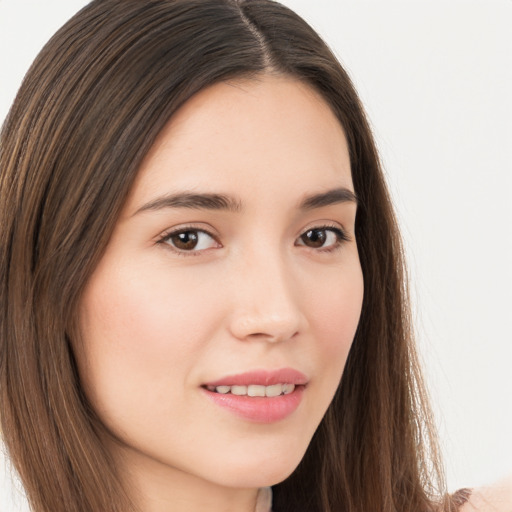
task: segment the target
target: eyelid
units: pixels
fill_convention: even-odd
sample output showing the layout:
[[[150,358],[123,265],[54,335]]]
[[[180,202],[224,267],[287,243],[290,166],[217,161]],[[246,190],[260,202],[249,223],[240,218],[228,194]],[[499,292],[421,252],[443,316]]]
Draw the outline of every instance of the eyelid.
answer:
[[[223,246],[219,240],[219,237],[211,230],[191,224],[186,224],[167,229],[157,237],[156,243],[165,246],[167,249],[180,256],[198,256],[214,248],[222,248]],[[324,221],[309,226],[301,230],[296,239],[294,245],[304,247],[315,252],[324,253],[332,252],[340,248],[344,242],[350,242],[352,239],[348,234],[347,230],[340,224],[332,221]],[[202,233],[208,236],[217,244],[217,247],[210,247],[202,249],[193,249],[187,250],[176,247],[168,241],[172,237],[187,232],[193,232]],[[315,248],[299,242],[302,236],[312,230],[321,230],[334,232],[338,240],[334,244],[324,247]]]
[[[164,246],[169,250],[180,256],[197,256],[210,249],[190,250],[185,250],[177,248],[167,241],[172,237],[183,233],[192,231],[193,232],[203,233],[207,235],[218,244],[218,248],[222,247],[217,235],[208,229],[203,227],[199,227],[196,225],[189,224],[172,227],[166,230],[157,237],[156,243]]]
[[[297,237],[301,236],[305,233],[310,230],[321,230],[323,229],[338,232],[343,236],[346,241],[351,241],[352,238],[350,237],[349,232],[341,223],[335,221],[321,220],[312,223],[308,225],[304,228],[300,230]]]
[[[352,239],[345,228],[341,225],[337,223],[328,221],[318,223],[303,229],[297,237],[295,245],[299,245],[316,252],[325,253],[329,253],[341,248],[344,243],[352,241]],[[303,243],[297,243],[306,232],[315,230],[334,232],[337,238],[337,242],[335,244],[325,247],[315,248],[309,247]]]

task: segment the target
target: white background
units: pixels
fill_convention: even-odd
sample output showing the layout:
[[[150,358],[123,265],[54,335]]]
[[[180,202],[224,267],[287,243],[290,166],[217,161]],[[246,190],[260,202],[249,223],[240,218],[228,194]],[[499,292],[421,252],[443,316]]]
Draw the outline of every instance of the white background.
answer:
[[[370,116],[398,213],[407,249],[417,332],[444,450],[449,489],[486,484],[512,473],[512,339],[511,328],[512,306],[512,75],[512,0],[410,1],[283,0],[314,26],[332,47],[352,77]],[[86,2],[77,0],[0,0],[0,121],[5,116],[23,75],[38,51],[53,32]],[[0,460],[0,511],[25,510],[8,476],[7,463]]]

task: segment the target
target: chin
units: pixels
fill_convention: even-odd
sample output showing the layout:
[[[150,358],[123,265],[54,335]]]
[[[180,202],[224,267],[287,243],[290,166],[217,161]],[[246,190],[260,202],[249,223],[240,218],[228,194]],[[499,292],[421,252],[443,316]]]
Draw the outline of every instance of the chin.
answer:
[[[272,486],[277,484],[287,479],[296,469],[303,457],[303,452],[292,457],[289,453],[278,452],[273,454],[268,454],[263,460],[261,456],[252,460],[247,458],[239,463],[233,462],[229,471],[223,471],[222,480],[221,484],[229,487],[244,488],[258,488]],[[217,473],[216,478],[220,477]]]
[[[285,471],[280,470],[276,471],[273,470],[269,471],[263,467],[257,472],[260,474],[247,474],[234,476],[232,479],[223,479],[223,481],[218,483],[223,486],[233,488],[261,488],[274,486],[284,481],[292,474],[296,467],[296,466]]]

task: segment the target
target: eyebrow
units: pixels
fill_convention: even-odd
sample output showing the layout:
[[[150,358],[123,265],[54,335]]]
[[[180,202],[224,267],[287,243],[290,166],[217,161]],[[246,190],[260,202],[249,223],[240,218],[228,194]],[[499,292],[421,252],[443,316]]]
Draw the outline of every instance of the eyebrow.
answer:
[[[237,213],[242,210],[242,205],[240,201],[230,196],[222,194],[181,192],[183,193],[170,194],[162,196],[145,204],[136,211],[134,215],[149,210],[159,210],[165,208],[181,208],[205,210],[223,210]]]
[[[299,205],[299,209],[304,210],[309,210],[323,207],[341,203],[349,202],[358,203],[358,199],[353,191],[343,187],[332,189],[325,192],[315,194],[305,197]]]
[[[241,201],[235,197],[223,194],[211,193],[203,193],[181,192],[180,193],[170,194],[159,197],[145,204],[136,211],[134,215],[147,211],[154,211],[166,208],[181,208],[203,210],[214,210],[227,211],[235,213],[239,213],[244,209]],[[358,200],[354,192],[344,187],[340,187],[316,194],[306,196],[299,204],[298,208],[301,210],[309,210],[346,202],[353,202],[357,204]]]

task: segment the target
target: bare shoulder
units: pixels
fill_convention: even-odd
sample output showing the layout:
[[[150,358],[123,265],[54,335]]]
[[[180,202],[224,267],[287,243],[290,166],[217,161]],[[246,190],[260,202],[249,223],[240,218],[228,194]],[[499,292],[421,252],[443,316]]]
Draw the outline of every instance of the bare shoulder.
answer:
[[[474,489],[472,491],[467,502],[461,507],[460,512],[512,512],[512,474],[511,476],[493,485]]]

